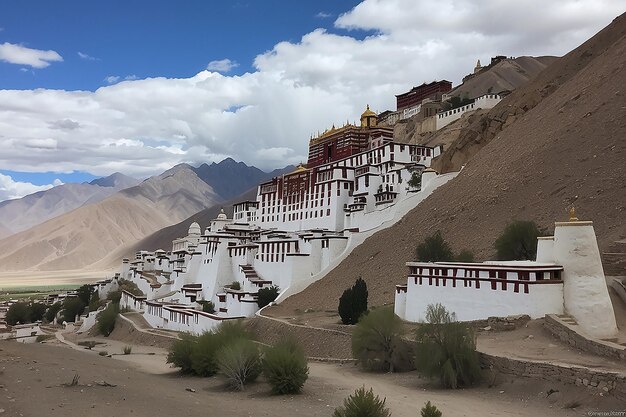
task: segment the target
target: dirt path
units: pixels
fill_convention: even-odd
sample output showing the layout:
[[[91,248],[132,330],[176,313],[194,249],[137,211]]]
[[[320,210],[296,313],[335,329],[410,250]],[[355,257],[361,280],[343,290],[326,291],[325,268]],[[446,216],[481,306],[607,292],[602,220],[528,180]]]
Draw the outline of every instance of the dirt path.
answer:
[[[592,397],[584,391],[570,391],[566,388],[523,379],[500,379],[497,387],[452,391],[439,390],[419,379],[415,373],[384,375],[363,373],[352,365],[310,364],[310,377],[301,396],[269,396],[269,386],[262,380],[250,386],[246,392],[238,393],[225,390],[221,378],[204,378],[182,377],[174,372],[157,374],[141,371],[164,372],[164,356],[139,354],[141,348],[133,346],[133,354],[125,356],[103,357],[91,352],[83,352],[63,347],[39,344],[23,345],[13,342],[0,342],[0,407],[9,416],[72,416],[87,415],[91,417],[130,416],[252,416],[290,417],[295,416],[330,416],[335,407],[341,404],[344,398],[360,386],[372,387],[379,396],[385,397],[394,417],[415,417],[426,400],[433,401],[448,416],[578,416],[595,407],[612,410],[617,406],[610,400]],[[573,397],[580,400],[585,408],[576,410],[561,408],[571,402]],[[61,384],[70,382],[76,373],[80,378],[78,386],[66,387]],[[549,389],[559,390],[561,395],[546,399],[544,393]],[[95,383],[104,381],[117,386],[104,387]],[[114,349],[118,342],[109,342],[107,348]]]

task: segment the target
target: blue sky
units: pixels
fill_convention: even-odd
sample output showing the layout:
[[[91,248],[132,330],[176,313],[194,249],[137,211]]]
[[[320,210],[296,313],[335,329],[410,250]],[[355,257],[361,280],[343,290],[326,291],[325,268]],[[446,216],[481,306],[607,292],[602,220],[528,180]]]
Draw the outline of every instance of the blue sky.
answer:
[[[575,48],[624,12],[623,0],[521,0],[514,2],[495,0],[383,0],[340,1],[324,0],[174,1],[154,0],[114,1],[0,1],[0,201],[21,196],[65,182],[81,182],[118,172],[139,178],[157,174],[179,163],[198,164],[216,162],[229,157],[266,170],[306,161],[309,135],[357,119],[368,103],[375,112],[396,108],[394,96],[424,82],[447,78],[456,84],[472,70],[478,58],[487,63],[491,56],[562,55]]]

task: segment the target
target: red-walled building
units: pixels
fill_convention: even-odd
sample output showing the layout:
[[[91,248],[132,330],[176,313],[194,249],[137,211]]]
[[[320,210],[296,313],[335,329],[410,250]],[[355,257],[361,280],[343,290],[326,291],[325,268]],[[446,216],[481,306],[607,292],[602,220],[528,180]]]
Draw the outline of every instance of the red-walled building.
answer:
[[[407,108],[421,104],[422,100],[429,98],[439,99],[443,93],[446,93],[452,90],[452,82],[445,80],[435,81],[428,84],[425,83],[417,87],[413,87],[410,91],[402,94],[396,95],[397,103],[397,111],[401,111]]]

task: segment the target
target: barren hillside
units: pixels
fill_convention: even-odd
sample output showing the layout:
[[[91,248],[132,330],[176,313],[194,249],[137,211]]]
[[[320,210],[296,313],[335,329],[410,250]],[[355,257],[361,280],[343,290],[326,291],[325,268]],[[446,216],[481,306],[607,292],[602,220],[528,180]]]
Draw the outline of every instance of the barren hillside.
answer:
[[[482,260],[494,256],[493,243],[507,223],[515,219],[534,220],[551,231],[554,221],[567,219],[567,208],[575,205],[580,218],[593,220],[601,251],[626,235],[626,82],[626,15],[622,15],[600,33],[550,66],[530,83],[515,92],[489,112],[488,116],[474,122],[476,126],[488,124],[502,114],[508,114],[489,135],[481,134],[489,129],[476,130],[473,138],[465,137],[442,165],[448,168],[455,165],[455,153],[471,158],[459,176],[442,187],[393,227],[375,234],[326,277],[303,292],[287,299],[274,311],[288,314],[296,309],[335,310],[340,294],[360,275],[367,281],[371,305],[393,303],[394,285],[405,281],[406,273],[405,261],[415,260],[414,247],[427,236],[439,229],[455,250],[470,249]]]

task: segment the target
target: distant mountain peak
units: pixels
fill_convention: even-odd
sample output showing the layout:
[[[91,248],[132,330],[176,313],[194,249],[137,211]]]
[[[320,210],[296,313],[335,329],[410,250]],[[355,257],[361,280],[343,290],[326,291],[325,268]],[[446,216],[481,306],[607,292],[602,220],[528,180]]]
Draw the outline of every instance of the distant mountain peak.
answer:
[[[106,177],[98,178],[88,183],[91,185],[95,185],[103,187],[110,187],[123,188],[130,187],[135,185],[140,182],[134,178],[125,175],[119,172],[116,172]]]

